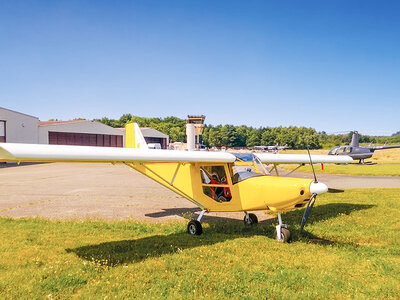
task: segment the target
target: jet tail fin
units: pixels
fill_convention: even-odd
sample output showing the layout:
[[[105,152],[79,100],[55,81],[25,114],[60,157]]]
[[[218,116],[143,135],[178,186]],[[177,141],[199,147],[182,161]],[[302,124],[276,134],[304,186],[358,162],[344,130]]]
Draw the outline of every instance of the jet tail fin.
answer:
[[[126,132],[126,138],[125,142],[126,148],[148,149],[148,146],[140,129],[137,123],[130,123],[125,126]]]

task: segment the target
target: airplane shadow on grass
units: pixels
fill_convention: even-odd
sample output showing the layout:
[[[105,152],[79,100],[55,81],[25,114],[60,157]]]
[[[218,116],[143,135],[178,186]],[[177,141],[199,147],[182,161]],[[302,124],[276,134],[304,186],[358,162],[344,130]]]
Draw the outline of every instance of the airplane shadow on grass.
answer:
[[[135,239],[115,241],[92,245],[88,245],[71,249],[65,249],[69,253],[74,253],[79,257],[86,260],[100,263],[104,265],[113,266],[121,265],[134,262],[138,262],[153,257],[159,257],[163,255],[176,253],[183,250],[207,245],[211,245],[233,239],[262,235],[268,238],[273,238],[275,229],[272,225],[276,223],[276,219],[270,219],[262,222],[257,226],[246,226],[238,224],[238,220],[229,219],[209,216],[207,220],[209,227],[205,228],[203,235],[199,236],[191,236],[184,231],[168,235],[157,235]],[[316,222],[320,222],[332,218],[339,217],[343,214],[348,215],[355,211],[370,209],[376,205],[368,205],[344,203],[330,203],[330,204],[315,206],[307,222],[308,225]],[[294,234],[294,240],[297,241],[299,224],[303,215],[304,209],[287,212],[282,215],[284,222],[289,224],[289,228]],[[332,244],[337,242],[335,241],[325,240],[315,236],[308,232],[304,231],[302,235],[307,242],[322,244]],[[173,209],[170,211],[181,212],[185,211],[194,212],[190,209]]]

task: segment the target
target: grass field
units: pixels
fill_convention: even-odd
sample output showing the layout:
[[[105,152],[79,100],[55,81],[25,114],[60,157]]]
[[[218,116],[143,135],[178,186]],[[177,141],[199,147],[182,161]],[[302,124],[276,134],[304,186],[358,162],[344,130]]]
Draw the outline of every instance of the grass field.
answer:
[[[324,164],[324,170],[321,169],[320,165],[315,165],[315,170],[317,173],[334,174],[360,175],[367,176],[400,176],[400,149],[390,149],[386,150],[376,151],[372,158],[368,160],[377,164],[372,165],[346,165]],[[306,154],[307,150],[289,150],[283,151],[280,153],[287,153]],[[312,172],[311,166],[307,165],[298,170],[298,172]],[[328,150],[311,150],[311,154],[327,154]],[[286,170],[291,170],[295,168],[292,166],[282,165],[280,167]]]
[[[203,236],[191,236],[186,233],[186,223],[152,224],[129,222],[82,221],[49,221],[37,219],[0,219],[0,298],[55,298],[59,299],[80,298],[111,298],[224,299],[296,299],[397,298],[400,293],[400,189],[373,189],[369,190],[349,190],[342,194],[327,194],[319,197],[302,237],[297,233],[303,210],[292,211],[282,216],[295,238],[291,244],[281,244],[273,239],[273,222],[263,222],[254,227],[247,227],[235,221],[205,223]]]

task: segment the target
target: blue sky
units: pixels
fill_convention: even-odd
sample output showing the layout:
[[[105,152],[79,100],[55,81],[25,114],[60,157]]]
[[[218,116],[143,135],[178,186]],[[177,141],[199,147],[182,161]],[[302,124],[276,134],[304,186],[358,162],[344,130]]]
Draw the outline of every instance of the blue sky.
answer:
[[[177,116],[183,118],[188,114],[205,114],[207,123],[257,126],[306,126],[329,132],[356,130],[364,134],[389,135],[400,130],[400,1],[127,1],[0,1],[0,106],[37,116],[42,120],[53,118],[65,120],[80,117],[92,119],[101,117],[118,118],[124,113],[152,117]]]

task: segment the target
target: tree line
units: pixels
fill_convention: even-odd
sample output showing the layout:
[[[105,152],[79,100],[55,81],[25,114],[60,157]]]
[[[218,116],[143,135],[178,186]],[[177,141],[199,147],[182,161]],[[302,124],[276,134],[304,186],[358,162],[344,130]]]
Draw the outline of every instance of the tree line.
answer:
[[[141,127],[150,127],[168,135],[171,141],[186,142],[186,120],[171,116],[164,118],[153,118],[134,116],[130,114],[124,114],[117,120],[104,117],[101,119],[96,119],[94,120],[112,127],[117,128],[125,127],[126,124],[135,122]]]
[[[252,147],[258,145],[287,145],[293,149],[306,149],[308,147],[312,149],[328,148],[338,145],[349,144],[352,137],[352,133],[342,134],[328,134],[325,132],[318,132],[313,128],[291,126],[287,127],[264,127],[256,128],[243,125],[239,126],[229,125],[219,125],[215,126],[207,124],[204,129],[201,139],[201,143],[209,147],[219,147],[223,146],[230,147]],[[124,127],[127,123],[136,122],[141,127],[151,127],[168,135],[173,142],[186,142],[186,120],[171,116],[164,118],[151,118],[135,116],[130,114],[124,114],[118,119],[103,118],[94,120],[115,128]],[[391,143],[400,142],[400,134],[389,137],[378,137],[359,134],[360,143]]]

